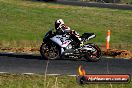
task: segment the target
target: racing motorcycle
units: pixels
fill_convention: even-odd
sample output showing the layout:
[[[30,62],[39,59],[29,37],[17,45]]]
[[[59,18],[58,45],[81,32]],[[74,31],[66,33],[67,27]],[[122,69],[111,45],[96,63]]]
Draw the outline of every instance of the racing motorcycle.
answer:
[[[72,38],[72,35],[64,34],[62,35],[58,34],[51,29],[45,34],[45,35],[43,39],[43,42],[40,48],[40,53],[42,57],[42,58],[47,59],[58,59],[62,58],[61,59],[65,58],[76,59],[81,59],[85,58],[86,60],[95,62],[96,61],[100,60],[101,54],[101,50],[96,44],[90,43],[84,44],[80,46],[80,43],[78,46],[78,43],[74,41],[74,38]],[[84,33],[84,35],[83,33],[81,37],[80,35],[81,40],[83,43],[86,42],[91,39],[96,37],[97,36],[93,33]]]

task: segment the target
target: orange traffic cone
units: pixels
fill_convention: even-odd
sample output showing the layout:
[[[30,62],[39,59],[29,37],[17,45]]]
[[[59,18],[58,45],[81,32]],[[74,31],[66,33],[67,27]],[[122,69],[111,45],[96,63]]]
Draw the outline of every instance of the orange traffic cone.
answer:
[[[110,48],[110,43],[109,45],[110,39],[110,30],[107,31],[106,44],[106,50],[109,50]]]

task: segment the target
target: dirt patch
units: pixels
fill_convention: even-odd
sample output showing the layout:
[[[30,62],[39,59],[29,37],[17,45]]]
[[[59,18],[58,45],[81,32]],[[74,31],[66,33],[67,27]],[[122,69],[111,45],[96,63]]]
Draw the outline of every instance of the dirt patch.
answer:
[[[111,49],[107,51],[103,49],[102,50],[102,55],[107,56],[111,56],[115,58],[125,58],[132,59],[132,51],[125,50]],[[39,48],[33,47],[26,47],[12,48],[7,48],[9,47],[5,48],[0,47],[0,51],[3,52],[9,52],[22,53],[28,53],[39,54]]]
[[[107,51],[102,51],[102,54],[106,56],[111,56],[117,58],[125,58],[132,59],[132,51],[125,50],[111,49]]]
[[[39,52],[39,48],[31,47],[27,47],[13,48],[1,48],[0,46],[0,51],[5,52],[9,52],[22,53],[34,53],[38,54]]]

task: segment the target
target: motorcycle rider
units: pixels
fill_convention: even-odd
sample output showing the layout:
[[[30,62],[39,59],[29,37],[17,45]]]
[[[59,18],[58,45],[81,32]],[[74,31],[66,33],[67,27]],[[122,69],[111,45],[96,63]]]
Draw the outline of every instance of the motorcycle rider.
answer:
[[[63,35],[66,34],[70,35],[75,42],[76,42],[77,46],[82,46],[83,44],[83,42],[81,42],[81,37],[80,39],[79,32],[78,34],[75,30],[71,30],[70,27],[69,27],[65,25],[63,20],[61,19],[59,19],[55,21],[55,25],[56,33]]]

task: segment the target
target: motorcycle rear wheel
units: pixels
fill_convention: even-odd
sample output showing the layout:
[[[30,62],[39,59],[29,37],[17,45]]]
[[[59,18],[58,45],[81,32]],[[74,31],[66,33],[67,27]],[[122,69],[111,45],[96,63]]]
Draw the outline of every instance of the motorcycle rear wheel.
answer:
[[[43,59],[53,59],[51,60],[56,59],[60,58],[60,54],[59,47],[52,43],[42,43],[42,44],[40,48],[40,53]]]

